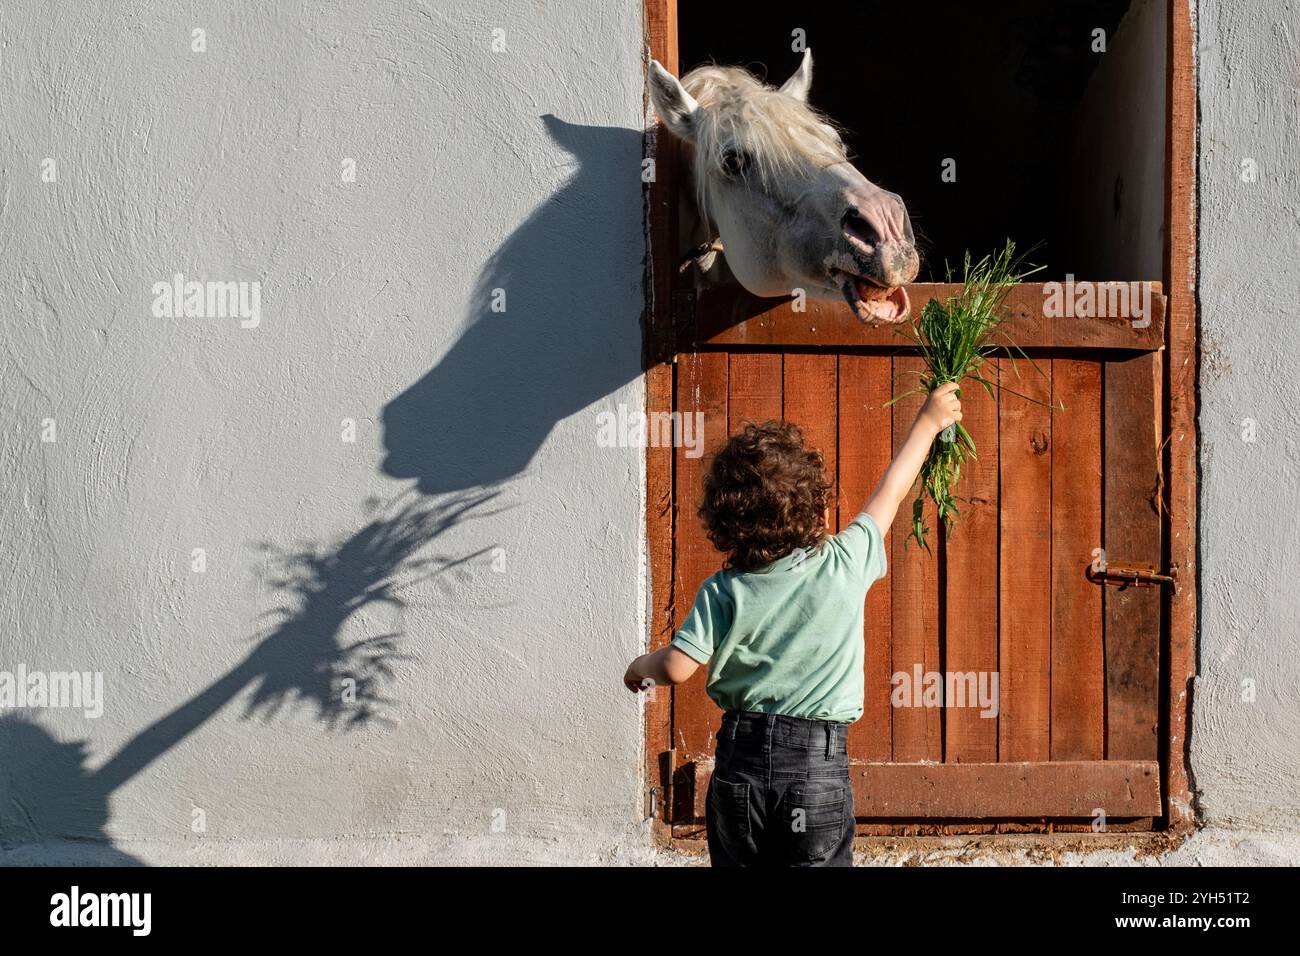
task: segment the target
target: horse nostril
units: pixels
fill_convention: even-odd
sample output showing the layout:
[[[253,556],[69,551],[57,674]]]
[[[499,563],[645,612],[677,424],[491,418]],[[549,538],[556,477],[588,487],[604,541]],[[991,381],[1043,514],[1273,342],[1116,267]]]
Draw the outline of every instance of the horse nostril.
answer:
[[[851,209],[845,212],[841,220],[841,225],[845,234],[857,239],[865,244],[873,246],[879,243],[881,238],[878,232],[857,209]]]

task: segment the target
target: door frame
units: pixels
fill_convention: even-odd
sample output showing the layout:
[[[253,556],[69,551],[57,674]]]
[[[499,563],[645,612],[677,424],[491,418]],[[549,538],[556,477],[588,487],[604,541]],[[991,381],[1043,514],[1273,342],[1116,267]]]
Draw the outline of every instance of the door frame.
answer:
[[[1167,0],[1165,233],[1162,285],[1167,296],[1161,414],[1166,443],[1162,451],[1163,499],[1169,529],[1163,540],[1165,565],[1178,567],[1177,588],[1163,589],[1159,734],[1163,815],[1155,827],[1180,838],[1193,829],[1195,811],[1190,784],[1189,732],[1197,652],[1199,575],[1197,528],[1199,443],[1196,388],[1199,374],[1199,300],[1197,282],[1197,147],[1194,36],[1188,0]],[[673,409],[676,364],[677,192],[679,161],[676,139],[658,133],[646,93],[643,103],[648,125],[645,157],[654,161],[645,206],[646,232],[650,247],[644,278],[643,359],[646,413]],[[652,652],[666,645],[673,635],[676,600],[694,597],[674,595],[674,449],[649,443],[646,452],[646,533],[649,580],[648,647]],[[671,846],[674,779],[678,776],[672,737],[672,691],[655,694],[645,704],[646,809],[657,845]],[[673,74],[679,74],[677,0],[643,0],[648,51]]]

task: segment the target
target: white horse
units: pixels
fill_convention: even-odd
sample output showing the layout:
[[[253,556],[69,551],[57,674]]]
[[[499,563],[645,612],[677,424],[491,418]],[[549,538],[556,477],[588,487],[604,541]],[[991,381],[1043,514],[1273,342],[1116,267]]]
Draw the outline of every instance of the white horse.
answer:
[[[812,69],[811,50],[806,50],[797,72],[779,88],[769,86],[739,67],[703,66],[691,71],[680,81],[652,59],[649,88],[652,102],[664,126],[687,144],[694,190],[682,231],[688,255],[711,280],[717,281],[722,268],[716,252],[722,251],[726,266],[745,290],[762,297],[792,296],[801,288],[810,299],[845,299],[858,319],[872,325],[903,321],[911,308],[904,285],[916,278],[919,262],[910,220],[902,198],[871,183],[848,161],[840,134],[807,101]]]

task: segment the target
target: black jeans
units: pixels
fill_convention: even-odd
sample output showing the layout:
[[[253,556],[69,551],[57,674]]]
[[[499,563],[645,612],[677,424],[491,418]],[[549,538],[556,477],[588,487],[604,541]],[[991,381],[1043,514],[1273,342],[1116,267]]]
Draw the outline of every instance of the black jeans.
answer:
[[[715,766],[705,799],[708,844],[712,866],[852,866],[852,848],[856,825],[847,751],[847,724],[779,715],[726,711],[718,735]]]

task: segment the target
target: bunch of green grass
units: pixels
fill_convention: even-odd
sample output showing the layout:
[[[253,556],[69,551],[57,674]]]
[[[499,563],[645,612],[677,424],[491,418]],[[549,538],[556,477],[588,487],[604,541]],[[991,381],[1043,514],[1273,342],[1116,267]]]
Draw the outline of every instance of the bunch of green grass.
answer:
[[[899,329],[918,346],[926,365],[917,388],[892,398],[890,405],[911,394],[927,394],[945,384],[974,380],[992,395],[1002,385],[985,374],[986,362],[1001,348],[1010,359],[1018,377],[1013,351],[1033,365],[1032,360],[1008,339],[1001,345],[990,342],[1005,317],[1003,302],[1015,285],[1044,267],[1029,267],[1010,240],[1002,250],[973,262],[970,252],[965,253],[962,275],[962,290],[943,304],[932,298],[914,322]],[[939,518],[949,532],[960,515],[953,490],[959,481],[962,464],[977,457],[974,440],[960,422],[954,422],[936,439],[919,474],[920,490],[913,504],[912,527],[907,540],[914,539],[929,552],[923,502],[927,495],[936,505]],[[955,282],[952,266],[945,264],[947,282]]]

